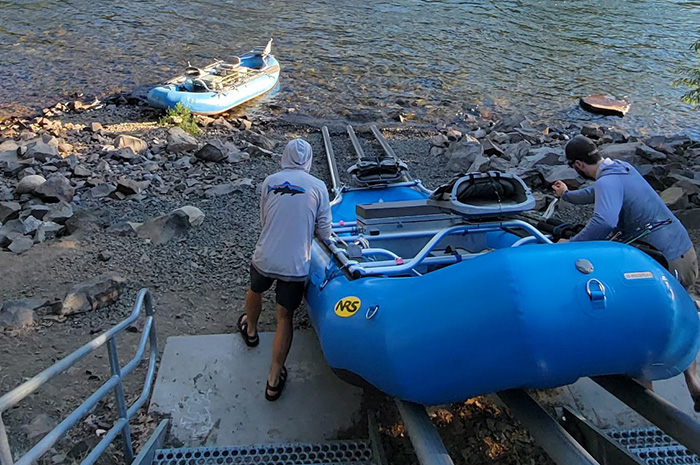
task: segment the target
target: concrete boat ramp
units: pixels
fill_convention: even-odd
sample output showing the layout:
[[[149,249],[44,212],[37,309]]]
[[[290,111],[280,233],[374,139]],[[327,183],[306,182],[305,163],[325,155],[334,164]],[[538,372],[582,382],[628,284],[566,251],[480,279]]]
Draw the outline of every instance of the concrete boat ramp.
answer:
[[[194,450],[225,448],[240,450],[251,445],[279,444],[331,444],[334,440],[368,435],[356,428],[362,421],[362,390],[339,381],[325,362],[315,332],[308,330],[296,332],[287,365],[289,378],[282,397],[277,402],[267,402],[264,397],[265,382],[271,358],[272,333],[260,333],[261,343],[257,348],[247,348],[238,334],[169,337],[166,343],[150,405],[150,412],[170,417],[169,442]],[[574,412],[592,428],[605,436],[616,437],[622,442],[622,453],[639,460],[619,463],[653,463],[641,458],[652,450],[653,457],[670,458],[653,464],[700,464],[700,460],[592,380],[585,378],[570,386],[530,393],[533,402],[559,414],[559,420]],[[656,393],[662,398],[677,406],[688,418],[700,423],[700,414],[694,412],[682,375],[669,380],[655,383]],[[536,440],[541,418],[528,406],[524,391],[506,391],[495,396],[531,431]],[[408,432],[421,430],[416,439],[432,436],[425,428],[432,428],[419,416],[425,413],[418,405],[413,412],[398,404]],[[421,461],[421,447],[413,443],[421,463],[452,463],[448,456],[445,462]],[[366,462],[352,461],[337,463],[381,463],[374,452]],[[642,446],[635,449],[624,441],[630,436]],[[359,447],[373,448],[368,440],[357,439]],[[550,417],[552,431],[565,430]],[[546,451],[560,464],[554,453],[543,444]],[[623,389],[635,389],[636,383],[623,385]],[[597,443],[600,452],[605,446]]]

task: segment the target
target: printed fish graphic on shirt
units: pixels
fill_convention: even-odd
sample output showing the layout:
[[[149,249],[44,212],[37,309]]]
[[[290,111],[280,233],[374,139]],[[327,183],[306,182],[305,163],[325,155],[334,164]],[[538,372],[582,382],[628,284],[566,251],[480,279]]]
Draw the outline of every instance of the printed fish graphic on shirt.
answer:
[[[289,194],[293,196],[297,194],[305,193],[305,191],[302,187],[291,184],[286,180],[283,184],[275,185],[267,187],[267,193],[271,192],[275,194],[283,195],[285,194]]]

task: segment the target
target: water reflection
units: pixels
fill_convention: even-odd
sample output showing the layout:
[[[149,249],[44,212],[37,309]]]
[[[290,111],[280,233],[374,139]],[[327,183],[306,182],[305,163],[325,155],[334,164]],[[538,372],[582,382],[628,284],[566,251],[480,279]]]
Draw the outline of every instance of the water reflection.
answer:
[[[540,0],[522,1],[376,0],[372,5],[345,0],[252,1],[242,0],[173,2],[161,0],[145,2],[121,1],[0,1],[0,56],[6,78],[0,89],[0,106],[12,104],[42,105],[75,91],[98,93],[155,82],[173,74],[188,60],[198,64],[264,44],[268,36],[276,39],[275,53],[282,65],[281,88],[275,103],[297,107],[298,111],[320,117],[335,117],[379,109],[384,112],[416,112],[419,118],[450,118],[474,105],[492,101],[498,109],[519,109],[547,117],[575,103],[574,96],[601,92],[629,98],[634,104],[626,123],[665,132],[700,127],[700,116],[679,100],[684,90],[670,87],[677,66],[692,59],[687,47],[699,33],[700,2],[658,0],[568,1]]]

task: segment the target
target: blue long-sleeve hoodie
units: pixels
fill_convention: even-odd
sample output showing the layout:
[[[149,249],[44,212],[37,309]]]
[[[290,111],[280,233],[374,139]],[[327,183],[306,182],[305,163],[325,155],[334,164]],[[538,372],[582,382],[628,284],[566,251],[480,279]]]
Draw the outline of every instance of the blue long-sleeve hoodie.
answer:
[[[614,230],[620,231],[624,235],[631,234],[644,228],[647,224],[671,219],[673,223],[662,227],[644,237],[644,241],[650,244],[660,251],[668,261],[676,260],[693,246],[686,229],[672,213],[659,196],[633,166],[621,160],[604,159],[598,169],[594,185],[584,189],[565,192],[561,199],[576,204],[585,204],[596,203],[593,216],[584,229],[570,240],[580,241],[603,240]]]

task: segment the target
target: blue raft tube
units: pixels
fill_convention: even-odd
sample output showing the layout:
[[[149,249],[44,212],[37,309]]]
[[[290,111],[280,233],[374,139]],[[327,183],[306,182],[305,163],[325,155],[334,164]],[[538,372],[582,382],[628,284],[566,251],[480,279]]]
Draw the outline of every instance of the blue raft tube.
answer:
[[[332,205],[335,235],[330,244],[315,240],[311,252],[311,275],[306,297],[310,316],[316,330],[327,362],[340,377],[359,386],[372,386],[393,397],[426,405],[444,404],[510,388],[550,388],[575,382],[579,377],[619,374],[647,380],[667,379],[681,373],[694,360],[700,347],[700,319],[694,302],[675,277],[651,257],[631,245],[607,241],[556,244],[530,224],[512,215],[534,208],[534,199],[525,184],[517,176],[498,173],[471,173],[431,194],[417,181],[366,187],[340,189]],[[503,198],[484,199],[483,192],[491,192],[494,180],[505,187]]]
[[[172,79],[166,83],[151,90],[148,95],[149,104],[157,108],[173,108],[179,103],[198,114],[209,115],[219,114],[267,92],[274,88],[279,79],[280,71],[279,63],[275,57],[270,55],[272,43],[272,38],[263,51],[251,51],[239,57],[233,57],[227,61],[219,60],[203,68],[187,67],[185,74]]]

